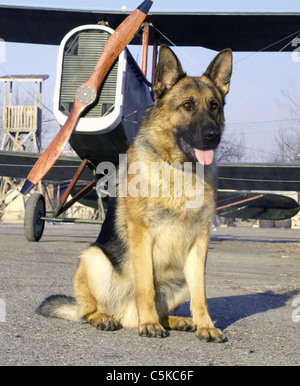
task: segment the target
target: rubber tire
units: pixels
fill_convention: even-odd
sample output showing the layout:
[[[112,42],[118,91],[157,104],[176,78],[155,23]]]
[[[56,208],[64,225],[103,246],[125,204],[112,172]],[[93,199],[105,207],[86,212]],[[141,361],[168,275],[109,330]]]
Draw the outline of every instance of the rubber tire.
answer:
[[[31,242],[38,242],[41,238],[44,232],[45,220],[41,220],[41,217],[44,217],[46,212],[45,200],[42,194],[35,193],[30,196],[27,202],[24,221],[24,233],[27,240]]]

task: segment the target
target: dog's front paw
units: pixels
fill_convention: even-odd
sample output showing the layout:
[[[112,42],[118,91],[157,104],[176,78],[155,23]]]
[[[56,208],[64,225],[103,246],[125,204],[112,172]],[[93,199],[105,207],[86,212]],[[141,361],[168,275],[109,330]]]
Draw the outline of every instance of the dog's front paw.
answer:
[[[99,319],[96,327],[98,330],[107,331],[114,331],[120,329],[120,326],[116,320],[112,317],[108,316],[109,317],[103,317],[100,319]]]
[[[99,330],[106,331],[113,331],[117,330],[121,327],[120,326],[116,320],[111,316],[104,313],[102,313],[96,312],[88,318],[88,320],[92,326]]]
[[[144,323],[139,326],[139,335],[143,337],[159,337],[163,338],[167,336],[167,333],[163,327],[157,322],[158,323]]]
[[[222,331],[216,328],[208,328],[198,327],[196,331],[196,334],[199,339],[203,342],[223,343],[226,339],[225,335],[222,332]]]

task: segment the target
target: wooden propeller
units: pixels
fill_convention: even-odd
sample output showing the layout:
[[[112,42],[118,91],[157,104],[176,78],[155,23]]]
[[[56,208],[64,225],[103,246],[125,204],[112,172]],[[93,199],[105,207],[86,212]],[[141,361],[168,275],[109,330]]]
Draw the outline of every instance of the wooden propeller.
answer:
[[[75,96],[74,103],[67,120],[59,132],[42,155],[40,157],[30,172],[22,188],[21,193],[25,195],[45,176],[55,163],[65,148],[78,121],[81,115],[85,110],[89,106],[95,101],[100,87],[114,62],[126,46],[132,39],[145,19],[148,12],[152,5],[153,1],[146,0],[122,22],[110,37],[104,47],[93,72],[90,78],[78,88]]]

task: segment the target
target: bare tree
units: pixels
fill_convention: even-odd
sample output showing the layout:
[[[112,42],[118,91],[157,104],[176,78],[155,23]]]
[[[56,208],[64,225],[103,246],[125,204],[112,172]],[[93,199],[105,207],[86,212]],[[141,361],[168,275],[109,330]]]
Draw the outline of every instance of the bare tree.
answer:
[[[282,98],[276,102],[282,113],[285,122],[284,126],[282,126],[274,140],[275,148],[274,150],[277,150],[277,154],[274,159],[274,162],[281,163],[293,163],[300,162],[300,96],[296,86],[296,82],[291,81],[287,89],[281,89]]]
[[[276,145],[277,149],[277,154],[274,159],[274,163],[295,163],[300,161],[300,130],[299,132],[292,129],[287,129],[281,128],[276,136],[274,141]]]
[[[46,149],[52,140],[56,135],[60,129],[60,126],[54,115],[54,113],[47,107],[46,106],[46,102],[48,106],[49,105],[46,100],[43,105],[42,114],[42,149]]]
[[[223,138],[217,150],[216,155],[216,159],[217,163],[237,163],[241,161],[246,158],[246,151],[244,138],[242,136],[238,137],[236,134],[230,136],[230,139],[227,139],[226,134]]]

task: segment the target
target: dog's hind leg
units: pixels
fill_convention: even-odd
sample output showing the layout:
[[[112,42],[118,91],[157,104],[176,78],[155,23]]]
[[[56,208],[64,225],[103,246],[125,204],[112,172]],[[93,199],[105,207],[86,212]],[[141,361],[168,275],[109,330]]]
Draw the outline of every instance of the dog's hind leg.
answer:
[[[91,325],[98,329],[106,331],[110,331],[118,329],[120,327],[118,322],[113,317],[107,313],[107,292],[109,292],[109,279],[111,276],[113,267],[101,249],[96,246],[89,247],[82,255],[80,263],[74,279],[74,292],[77,304],[78,304],[80,313]]]
[[[170,315],[160,322],[164,328],[175,330],[186,331],[195,331],[196,326],[194,326],[192,318],[186,317],[172,316]]]

